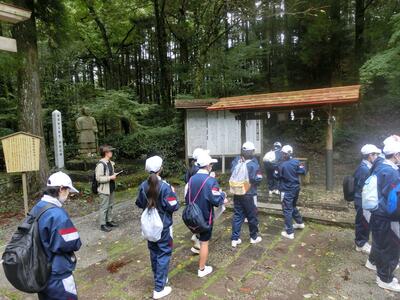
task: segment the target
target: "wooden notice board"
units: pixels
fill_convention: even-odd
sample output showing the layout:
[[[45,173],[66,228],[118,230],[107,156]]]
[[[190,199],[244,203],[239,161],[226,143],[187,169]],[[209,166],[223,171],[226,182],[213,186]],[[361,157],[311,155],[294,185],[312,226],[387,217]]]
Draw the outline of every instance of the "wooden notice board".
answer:
[[[22,132],[20,132],[4,137],[1,139],[6,163],[7,173],[22,173],[32,171],[39,171],[40,153],[40,146],[41,138],[37,136]]]

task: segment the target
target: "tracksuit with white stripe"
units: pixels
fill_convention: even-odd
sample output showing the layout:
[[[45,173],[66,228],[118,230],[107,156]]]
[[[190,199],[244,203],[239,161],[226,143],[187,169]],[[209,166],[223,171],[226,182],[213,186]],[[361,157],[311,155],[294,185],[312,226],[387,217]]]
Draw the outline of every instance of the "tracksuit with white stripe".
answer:
[[[247,218],[249,227],[250,235],[251,239],[257,239],[259,230],[258,225],[257,208],[256,204],[257,192],[257,188],[262,180],[262,174],[257,160],[254,158],[245,161],[247,167],[249,179],[251,186],[245,195],[234,195],[234,213],[232,221],[232,233],[231,240],[235,241],[239,239],[241,231],[241,227],[246,217]],[[238,156],[232,163],[231,167],[231,171],[233,171],[242,158]]]
[[[369,259],[372,264],[376,265],[377,269],[377,276],[379,276],[380,280],[386,283],[391,283],[394,277],[394,272],[399,262],[400,254],[400,237],[399,214],[399,208],[395,207],[394,213],[389,213],[388,200],[389,193],[400,184],[399,168],[392,161],[385,160],[376,167],[373,173],[377,175],[377,183],[379,202],[377,210],[373,211],[370,220],[370,224],[372,235],[372,245]]]
[[[354,192],[354,204],[356,212],[355,225],[355,244],[359,247],[363,247],[367,243],[369,239],[370,231],[369,226],[370,212],[363,210],[362,205],[362,190],[364,186],[366,180],[369,176],[371,171],[372,165],[369,161],[363,160],[359,166],[356,170],[354,174],[355,191]]]
[[[49,209],[43,214],[39,220],[39,235],[45,252],[50,262],[52,262],[52,271],[46,288],[38,294],[40,300],[74,300],[78,299],[77,295],[77,291],[73,275],[76,264],[76,258],[74,252],[79,250],[81,246],[81,240],[78,232],[67,213],[63,208],[58,199],[45,195],[32,209],[32,213],[35,213],[49,203],[55,204],[55,207]]]
[[[155,291],[158,292],[162,291],[166,285],[168,277],[169,265],[172,253],[173,243],[172,229],[173,221],[172,213],[179,209],[179,203],[175,192],[172,186],[159,178],[159,194],[157,206],[157,210],[161,219],[163,222],[163,229],[160,240],[156,242],[152,242],[148,241],[148,248],[150,251],[150,257],[154,279]],[[149,187],[147,180],[140,185],[140,189],[136,201],[136,205],[143,210],[147,208],[148,202],[147,194]]]

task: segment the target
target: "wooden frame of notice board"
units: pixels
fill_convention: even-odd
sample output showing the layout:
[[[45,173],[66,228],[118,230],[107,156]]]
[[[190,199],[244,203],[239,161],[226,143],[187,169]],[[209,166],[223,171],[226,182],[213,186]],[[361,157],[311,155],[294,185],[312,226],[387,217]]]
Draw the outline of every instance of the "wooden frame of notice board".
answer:
[[[22,179],[24,199],[24,204],[25,214],[28,214],[28,204],[27,181],[26,173],[29,172],[39,171],[40,165],[40,145],[42,138],[38,136],[23,132],[18,132],[13,134],[3,137],[1,139],[5,160],[7,173],[22,173]]]

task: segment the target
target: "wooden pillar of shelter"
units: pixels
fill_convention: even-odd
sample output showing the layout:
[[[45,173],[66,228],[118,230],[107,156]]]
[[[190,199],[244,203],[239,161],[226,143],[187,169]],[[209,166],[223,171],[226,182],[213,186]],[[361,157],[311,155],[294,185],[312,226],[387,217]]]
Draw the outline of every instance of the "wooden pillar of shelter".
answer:
[[[241,145],[243,145],[246,141],[247,137],[246,136],[246,117],[245,113],[241,113],[240,117],[241,133]]]
[[[333,190],[334,185],[333,158],[333,128],[332,111],[332,107],[329,108],[328,119],[326,138],[326,189],[329,191]]]

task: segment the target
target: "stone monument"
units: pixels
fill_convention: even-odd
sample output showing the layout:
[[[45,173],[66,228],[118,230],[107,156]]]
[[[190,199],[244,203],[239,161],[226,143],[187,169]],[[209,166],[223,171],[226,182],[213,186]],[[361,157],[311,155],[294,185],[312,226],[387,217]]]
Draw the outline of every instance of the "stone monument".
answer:
[[[90,115],[88,108],[84,107],[81,110],[81,115],[76,121],[76,128],[78,137],[79,151],[80,154],[86,154],[90,155],[92,153],[97,153],[97,135],[98,129],[96,120],[92,117]]]
[[[57,110],[52,111],[52,116],[53,136],[54,146],[55,164],[58,169],[60,169],[64,168],[64,161],[63,140],[62,125],[61,116],[61,112]]]

